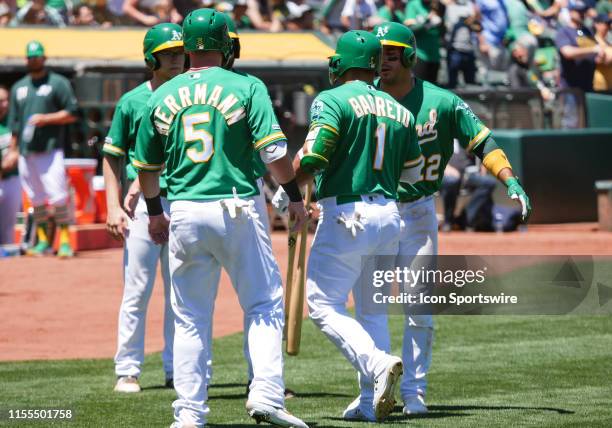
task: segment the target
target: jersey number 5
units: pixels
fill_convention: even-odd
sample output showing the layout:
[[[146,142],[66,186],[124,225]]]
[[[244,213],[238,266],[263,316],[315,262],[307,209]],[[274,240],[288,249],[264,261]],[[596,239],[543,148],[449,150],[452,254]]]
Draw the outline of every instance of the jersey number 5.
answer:
[[[208,162],[214,153],[213,138],[211,134],[204,130],[195,128],[196,125],[205,124],[210,122],[210,113],[208,112],[186,115],[182,118],[183,122],[183,129],[185,141],[186,143],[195,142],[201,144],[202,149],[198,150],[199,147],[190,147],[186,152],[188,157],[195,163],[201,163]]]

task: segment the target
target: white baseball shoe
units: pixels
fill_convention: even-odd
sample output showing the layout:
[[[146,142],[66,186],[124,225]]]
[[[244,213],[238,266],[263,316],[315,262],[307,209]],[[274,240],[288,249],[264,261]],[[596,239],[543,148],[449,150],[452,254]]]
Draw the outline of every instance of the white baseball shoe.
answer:
[[[403,414],[406,415],[413,415],[424,414],[428,413],[428,409],[425,403],[423,395],[416,395],[414,396],[410,396],[404,397],[404,401]]]
[[[196,425],[190,424],[186,424],[178,422],[175,422],[170,425],[170,428],[197,428]]]
[[[120,376],[117,380],[114,390],[115,392],[130,393],[136,393],[142,391],[138,381],[138,378],[133,376]]]
[[[361,400],[361,396],[358,396],[344,411],[342,416],[344,420],[355,421],[359,421],[376,422],[376,420],[373,409],[371,403],[369,403],[362,405]]]
[[[262,422],[267,422],[275,426],[290,428],[309,428],[303,421],[287,412],[286,409],[274,407],[266,404],[255,402],[247,401],[246,408],[248,413],[258,424]]]
[[[396,385],[403,372],[403,366],[401,358],[393,356],[391,356],[385,370],[374,379],[374,412],[376,420],[380,422],[385,420],[388,415],[393,411],[395,404],[394,394]]]

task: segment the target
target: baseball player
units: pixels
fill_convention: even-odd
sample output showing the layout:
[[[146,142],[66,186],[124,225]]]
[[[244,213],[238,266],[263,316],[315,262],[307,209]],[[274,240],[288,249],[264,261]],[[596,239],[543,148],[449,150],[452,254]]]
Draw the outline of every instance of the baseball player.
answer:
[[[6,125],[6,120],[9,103],[9,92],[7,88],[0,85],[0,245],[10,244],[14,243],[16,217],[21,201],[21,189],[17,167],[17,157],[14,152],[10,153],[11,138],[12,134],[10,129]]]
[[[264,190],[264,181],[263,177],[266,173],[267,169],[259,154],[256,151],[253,156],[255,172],[259,193],[258,195],[254,197],[255,203],[254,207],[262,222],[266,231],[269,232],[270,227]],[[250,74],[238,71],[233,68],[234,60],[239,58],[241,49],[239,37],[233,19],[228,14],[224,13],[221,15],[224,17],[232,43],[232,54],[223,65],[224,68],[238,74],[252,79],[254,83],[262,86],[263,90],[267,93],[267,89],[262,81],[258,78]],[[253,377],[252,365],[249,357],[248,344],[248,322],[246,315],[243,321],[244,325],[243,342],[243,351],[247,364],[248,385]],[[211,322],[208,348],[210,353],[207,362],[207,379],[209,384],[211,383],[213,371],[212,366],[212,324]],[[247,386],[247,395],[249,389]]]
[[[281,347],[283,323],[282,283],[279,270],[273,257],[268,233],[254,207],[258,192],[252,159],[253,151],[258,151],[271,172],[291,197],[290,211],[299,228],[307,215],[286,150],[286,138],[278,126],[269,98],[263,88],[251,79],[221,68],[232,55],[232,44],[224,17],[213,9],[198,9],[188,14],[183,23],[184,47],[190,58],[191,69],[159,88],[150,100],[138,133],[133,165],[137,168],[150,219],[149,232],[155,241],[161,243],[169,238],[169,257],[173,291],[172,302],[175,315],[174,384],[178,397],[173,406],[176,426],[203,426],[208,413],[206,376],[211,317],[221,266],[228,272],[248,322],[248,347],[253,375],[246,407],[249,415],[255,419],[287,427],[307,427],[302,421],[284,410],[284,390]],[[164,214],[159,193],[158,174],[164,164],[167,183],[171,224]]]
[[[402,360],[379,348],[359,322],[350,316],[346,308],[349,293],[360,294],[359,279],[365,266],[378,255],[393,255],[397,253],[401,224],[396,202],[397,186],[404,167],[404,180],[415,180],[422,160],[411,113],[390,96],[372,86],[375,74],[380,65],[381,47],[376,37],[365,31],[349,31],[339,38],[335,54],[329,60],[330,83],[340,86],[319,94],[311,106],[311,123],[297,174],[300,183],[315,175],[316,195],[321,212],[308,263],[307,276],[307,300],[311,319],[340,350],[359,373],[359,377],[375,385],[369,397],[362,396],[365,412],[374,420],[383,421],[394,408],[394,388],[402,372]]]
[[[67,125],[76,121],[77,102],[69,82],[66,78],[45,68],[46,57],[43,45],[37,41],[30,41],[26,47],[27,66],[29,74],[13,85],[11,93],[9,120],[8,125],[12,132],[11,151],[20,153],[19,160],[19,173],[22,186],[32,203],[38,241],[37,245],[27,252],[31,255],[41,255],[50,250],[51,246],[47,234],[47,203],[54,207],[54,218],[59,227],[59,247],[57,255],[61,258],[72,257],[73,253],[69,240],[68,226],[71,220],[71,216],[68,204],[69,199],[64,161],[63,146],[67,136]]]
[[[159,260],[164,284],[165,307],[164,314],[164,348],[162,355],[167,387],[173,387],[173,355],[174,320],[170,300],[170,282],[167,245],[157,246],[148,235],[148,219],[145,202],[141,194],[137,173],[129,162],[126,167],[126,176],[131,183],[123,204],[121,198],[122,192],[120,182],[122,162],[126,155],[129,161],[133,158],[136,135],[149,98],[158,87],[183,71],[185,61],[182,38],[182,29],[178,24],[165,23],[151,27],[144,36],[143,51],[146,65],[152,72],[153,78],[123,95],[117,104],[110,130],[103,147],[104,156],[103,167],[106,186],[108,211],[107,228],[110,234],[117,239],[125,239],[124,256],[124,292],[119,314],[117,352],[115,356],[115,371],[118,378],[115,388],[116,392],[140,392],[138,379],[144,359],[144,348],[146,313],[148,304],[154,284]],[[160,180],[160,188],[164,195],[167,189],[163,175]],[[162,195],[162,205],[168,214],[168,203]]]
[[[400,23],[384,23],[375,27],[373,32],[383,45],[383,59],[379,84],[380,88],[394,97],[405,107],[416,115],[416,127],[424,161],[417,183],[411,184],[401,181],[398,191],[400,215],[406,226],[401,235],[399,246],[399,260],[402,266],[409,266],[416,256],[437,255],[437,221],[433,195],[440,187],[444,170],[453,152],[453,139],[457,139],[462,147],[478,156],[488,170],[508,186],[508,196],[521,202],[523,216],[526,221],[531,209],[529,199],[513,173],[505,154],[496,144],[489,130],[460,98],[451,92],[414,77],[412,70],[416,61],[416,43],[412,31]],[[403,413],[407,415],[425,413],[426,374],[430,366],[433,337],[433,319],[431,315],[407,315],[405,319],[403,345],[404,376],[401,383],[400,392],[404,402]],[[375,343],[383,349],[389,347],[389,336],[386,316],[359,314],[361,307],[356,304],[356,311],[364,326],[374,339]],[[361,395],[345,410],[345,417],[360,420],[369,420],[363,398],[373,386],[361,380]]]

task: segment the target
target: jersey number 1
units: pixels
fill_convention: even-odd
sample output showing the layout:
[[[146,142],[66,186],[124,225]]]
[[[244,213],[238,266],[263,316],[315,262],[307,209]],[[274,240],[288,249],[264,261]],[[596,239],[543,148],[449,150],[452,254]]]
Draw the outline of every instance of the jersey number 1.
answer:
[[[386,127],[385,123],[380,123],[376,129],[376,149],[373,167],[374,170],[382,170],[383,163],[384,157],[384,152],[386,132]]]
[[[186,152],[188,157],[195,163],[203,163],[208,162],[214,153],[213,138],[211,134],[202,129],[195,129],[195,125],[210,123],[210,112],[205,112],[203,113],[192,114],[183,117],[183,127],[185,143],[198,142],[203,146],[201,150],[195,147],[188,148]]]

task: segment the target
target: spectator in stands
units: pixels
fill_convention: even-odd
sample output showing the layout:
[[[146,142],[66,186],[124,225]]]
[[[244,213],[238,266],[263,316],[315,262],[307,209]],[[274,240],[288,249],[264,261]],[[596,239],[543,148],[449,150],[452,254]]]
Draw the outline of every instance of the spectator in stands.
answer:
[[[369,30],[374,26],[372,19],[377,15],[377,8],[374,0],[346,0],[341,13],[341,21],[343,26],[348,30]]]
[[[601,0],[597,3],[596,8],[596,10],[598,15],[607,15],[611,20],[612,18],[612,0]]]
[[[95,19],[94,13],[91,7],[87,4],[81,3],[74,8],[73,13],[73,21],[74,25],[79,26],[83,26],[96,27],[101,26],[105,29],[113,25],[110,21],[106,21],[102,24]]]
[[[275,19],[269,20],[264,19],[264,14],[261,6],[258,0],[247,0],[247,9],[246,14],[250,23],[254,29],[264,31],[270,31],[274,32],[282,30],[282,25],[278,19],[274,20]]]
[[[415,75],[421,79],[429,81],[433,83],[437,83],[438,73],[440,66],[440,38],[443,25],[443,18],[444,14],[442,4],[437,0],[413,0],[408,3],[406,10],[406,19],[404,23],[411,28],[414,33],[417,44],[417,54],[418,60],[414,70]]]
[[[463,74],[463,79],[466,84],[475,84],[476,67],[475,54],[476,47],[475,34],[482,30],[474,3],[470,0],[450,0],[446,7],[445,16],[447,56],[448,80],[448,87],[451,89],[457,86],[459,72]]]
[[[474,0],[481,17],[482,31],[479,35],[479,50],[482,56],[483,61],[487,70],[506,70],[508,62],[508,54],[503,42],[504,37],[509,25],[507,12],[504,4],[502,0]]]
[[[37,25],[54,26],[62,28],[66,26],[66,24],[59,12],[55,9],[46,5],[44,0],[31,0],[26,3],[17,13],[10,24],[11,26],[26,25]]]
[[[285,28],[287,30],[293,31],[312,30],[314,29],[314,16],[312,7],[303,0],[287,1],[287,6],[289,13],[286,23]]]
[[[541,72],[534,62],[535,48],[529,35],[523,35],[511,44],[510,49],[511,49],[512,63],[508,70],[508,76],[510,87],[519,89],[522,88],[537,88],[540,92],[541,97],[546,101],[554,100],[554,94],[544,83]]]
[[[193,0],[173,0],[173,4],[177,11],[180,16],[185,17],[192,11],[198,8],[204,6],[201,6],[201,1]]]
[[[612,45],[609,41],[608,37],[610,33],[610,17],[606,14],[600,14],[594,19],[595,39],[604,52],[602,61],[596,65],[596,69],[594,75],[593,87],[595,91],[612,91]]]
[[[319,28],[323,33],[327,34],[340,33],[345,31],[341,18],[342,11],[344,7],[344,3],[343,0],[325,0],[321,12]]]
[[[560,83],[562,88],[579,88],[586,92],[593,90],[593,77],[596,63],[602,61],[604,56],[603,49],[596,41],[592,33],[584,24],[585,14],[589,7],[585,0],[570,0],[570,25],[559,28],[556,35],[555,43],[559,51],[561,59],[561,68]]]
[[[526,43],[530,43],[535,47],[537,47],[537,39],[530,32],[528,26],[531,14],[523,0],[503,0],[508,14],[509,27],[506,33],[505,38],[510,41],[521,39],[523,45]]]
[[[561,89],[570,88],[578,88],[585,92],[593,91],[593,81],[596,64],[604,60],[604,49],[596,42],[592,33],[584,24],[584,19],[589,6],[584,0],[570,0],[569,6],[570,12],[570,20],[569,25],[560,27],[557,32],[555,42],[560,54],[560,85]],[[564,93],[563,100],[562,128],[575,128],[579,126],[578,99],[573,93]]]
[[[169,22],[178,23],[182,21],[183,17],[178,13],[171,0],[125,0],[123,6],[123,10],[125,14],[138,24],[150,27],[161,22]]]
[[[376,24],[383,22],[394,22],[403,23],[406,19],[405,8],[403,0],[385,0],[383,6],[378,9],[377,14],[377,19]]]
[[[11,8],[10,7],[6,2],[2,1],[1,3],[0,1],[0,27],[7,26],[10,22],[12,18]]]
[[[249,29],[254,28],[247,14],[248,9],[248,5],[247,0],[235,0],[233,4],[231,15],[233,19],[237,29]]]

